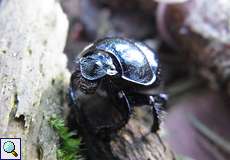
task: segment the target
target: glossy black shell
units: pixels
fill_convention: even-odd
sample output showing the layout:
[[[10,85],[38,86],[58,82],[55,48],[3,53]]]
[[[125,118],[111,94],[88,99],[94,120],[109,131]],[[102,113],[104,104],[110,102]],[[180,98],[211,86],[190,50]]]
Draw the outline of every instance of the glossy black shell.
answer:
[[[143,43],[129,40],[128,39],[120,38],[105,38],[87,46],[80,54],[80,57],[83,57],[87,55],[95,53],[92,51],[100,51],[105,52],[116,58],[117,62],[118,62],[121,69],[121,78],[134,83],[147,86],[151,85],[155,82],[157,78],[158,67],[158,59],[156,53],[151,50],[148,46]]]

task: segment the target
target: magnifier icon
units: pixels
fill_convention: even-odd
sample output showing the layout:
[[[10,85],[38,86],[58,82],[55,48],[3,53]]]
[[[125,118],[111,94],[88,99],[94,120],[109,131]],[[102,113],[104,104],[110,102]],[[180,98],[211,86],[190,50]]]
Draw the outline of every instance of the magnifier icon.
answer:
[[[13,142],[9,141],[8,141],[3,144],[3,148],[5,152],[13,154],[13,156],[17,157],[18,155],[16,151],[15,150],[15,146]]]

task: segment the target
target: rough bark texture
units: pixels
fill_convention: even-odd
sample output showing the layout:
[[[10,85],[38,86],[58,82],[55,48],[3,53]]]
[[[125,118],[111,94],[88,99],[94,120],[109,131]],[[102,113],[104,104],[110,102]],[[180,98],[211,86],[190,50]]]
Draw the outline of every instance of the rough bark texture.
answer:
[[[174,155],[170,150],[168,146],[162,139],[159,135],[164,135],[159,133],[158,134],[154,134],[150,132],[151,124],[151,117],[150,115],[151,111],[145,110],[141,108],[136,108],[135,114],[129,121],[127,125],[123,128],[116,134],[113,134],[116,132],[105,132],[95,135],[95,126],[99,126],[98,124],[103,122],[104,125],[110,125],[119,119],[121,116],[111,104],[109,104],[104,107],[101,105],[94,105],[99,102],[97,102],[97,98],[94,98],[93,102],[88,100],[86,105],[86,103],[80,106],[84,107],[80,110],[76,110],[76,115],[74,118],[78,117],[79,119],[77,121],[78,129],[83,139],[83,143],[85,144],[86,154],[90,160],[170,160],[174,159]]]
[[[24,160],[29,159],[56,159],[56,151],[58,139],[53,129],[49,127],[48,121],[50,114],[59,114],[61,110],[63,97],[62,93],[68,74],[65,68],[66,62],[66,57],[62,53],[65,43],[68,25],[66,17],[63,13],[58,2],[54,0],[21,0],[20,2],[16,0],[0,0],[0,90],[0,137],[15,137],[22,138],[22,155]]]
[[[119,160],[170,160],[174,159],[174,156],[167,144],[165,144],[165,143],[159,135],[155,134],[149,132],[149,127],[142,125],[144,124],[139,121],[134,119],[132,119],[129,124],[125,127],[124,131],[121,132],[118,137],[113,140],[113,142],[111,142],[111,146],[113,154],[117,156]]]

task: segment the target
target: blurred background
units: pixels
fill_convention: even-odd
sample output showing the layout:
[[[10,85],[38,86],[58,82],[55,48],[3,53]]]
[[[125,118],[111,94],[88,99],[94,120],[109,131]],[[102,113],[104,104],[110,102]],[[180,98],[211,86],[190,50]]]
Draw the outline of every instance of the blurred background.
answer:
[[[68,59],[68,68],[73,71],[75,57],[86,45],[100,38],[111,36],[119,36],[133,39],[144,42],[157,51],[159,55],[162,68],[161,75],[161,89],[169,95],[168,113],[164,127],[166,131],[165,137],[177,156],[200,160],[219,160],[230,159],[230,107],[229,102],[230,90],[229,86],[230,64],[230,1],[226,0],[137,0],[61,0],[62,6],[69,19],[70,25],[67,42],[65,49]]]

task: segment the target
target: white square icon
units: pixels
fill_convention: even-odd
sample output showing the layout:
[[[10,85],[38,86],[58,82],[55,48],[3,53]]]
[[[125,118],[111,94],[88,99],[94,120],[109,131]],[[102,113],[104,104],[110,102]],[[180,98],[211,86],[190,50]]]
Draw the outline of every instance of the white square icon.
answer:
[[[0,152],[0,160],[21,160],[21,138],[0,138],[0,147],[1,145]]]

